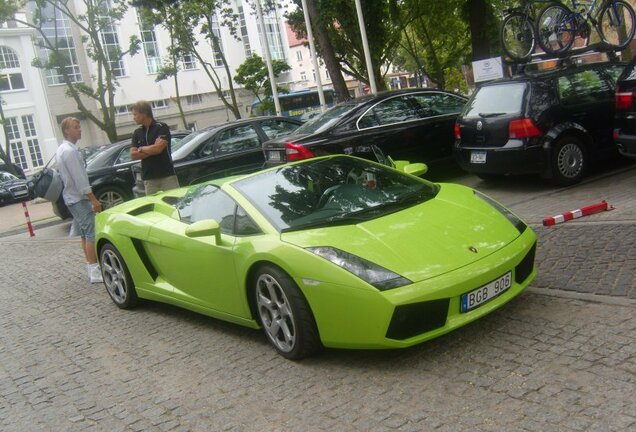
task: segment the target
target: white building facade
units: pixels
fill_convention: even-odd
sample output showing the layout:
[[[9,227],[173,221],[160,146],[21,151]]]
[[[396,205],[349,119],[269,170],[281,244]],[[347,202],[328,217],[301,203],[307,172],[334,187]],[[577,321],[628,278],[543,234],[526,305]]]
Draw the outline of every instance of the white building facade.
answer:
[[[178,77],[180,98],[188,124],[183,125],[175,100],[176,92],[173,77],[159,82],[155,81],[162,59],[168,55],[170,41],[168,31],[161,26],[150,27],[143,24],[136,9],[129,8],[123,19],[102,30],[102,40],[109,44],[118,44],[124,51],[129,39],[134,35],[142,41],[140,50],[135,56],[125,56],[121,62],[111,63],[111,69],[118,78],[118,88],[115,96],[117,132],[122,139],[129,137],[137,126],[132,120],[130,105],[141,99],[151,102],[155,117],[175,129],[198,129],[234,119],[234,115],[226,108],[205,71],[193,55],[186,55],[181,59]],[[54,71],[44,71],[31,65],[33,58],[47,56],[46,50],[39,50],[34,43],[38,35],[31,29],[5,27],[0,29],[0,46],[6,46],[19,54],[20,69],[25,81],[25,88],[0,88],[0,96],[6,102],[4,106],[7,117],[16,118],[18,125],[12,139],[24,149],[24,157],[18,150],[14,159],[27,173],[36,172],[54,151],[61,136],[58,125],[64,117],[71,115],[80,118],[83,134],[80,146],[87,147],[109,143],[106,134],[81,114],[75,101],[66,94],[66,86],[61,75]],[[229,67],[229,77],[219,56],[203,37],[199,38],[199,52],[210,63],[219,80],[222,91],[228,96],[229,84],[237,68],[250,55],[257,54],[263,57],[262,29],[257,20],[252,1],[232,0],[232,6],[239,19],[238,37],[231,34],[229,29],[220,25],[220,18],[212,17],[212,31],[219,37],[220,45]],[[88,56],[79,30],[68,18],[50,8],[50,33],[64,40],[65,54],[69,60],[66,70],[73,81],[87,83],[98,73],[96,66]],[[265,25],[272,58],[289,61],[289,46],[281,10],[265,14]],[[241,117],[247,117],[254,96],[234,83]],[[39,158],[31,156],[29,140],[34,129],[41,149]],[[85,0],[75,0],[71,3],[76,15],[85,13]],[[16,69],[9,55],[6,65],[0,67],[0,73],[7,74]],[[97,102],[84,97],[85,105],[99,117]],[[288,80],[287,76],[281,76],[280,81]],[[29,16],[27,11],[20,17]]]

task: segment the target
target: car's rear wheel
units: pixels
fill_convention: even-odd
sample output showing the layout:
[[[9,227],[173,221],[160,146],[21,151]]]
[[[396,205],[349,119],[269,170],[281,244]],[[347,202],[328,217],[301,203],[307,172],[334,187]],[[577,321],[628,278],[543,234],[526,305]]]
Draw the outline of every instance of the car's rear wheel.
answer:
[[[553,150],[552,165],[552,169],[553,181],[559,185],[571,185],[580,182],[584,175],[587,165],[587,160],[583,143],[578,138],[571,136],[567,136],[560,139],[556,142]]]
[[[115,247],[111,244],[106,244],[101,247],[99,257],[103,280],[109,295],[113,301],[119,308],[126,309],[133,308],[138,303],[138,298],[131,275],[121,255]]]
[[[96,194],[96,198],[101,202],[103,210],[104,209],[110,208],[116,205],[120,204],[129,199],[129,194],[127,194],[121,189],[117,187],[107,187],[98,190]]]
[[[257,316],[266,336],[277,352],[286,358],[296,360],[306,357],[318,351],[322,347],[313,315],[307,302],[300,290],[292,279],[283,271],[272,265],[264,265],[255,274],[252,293]]]

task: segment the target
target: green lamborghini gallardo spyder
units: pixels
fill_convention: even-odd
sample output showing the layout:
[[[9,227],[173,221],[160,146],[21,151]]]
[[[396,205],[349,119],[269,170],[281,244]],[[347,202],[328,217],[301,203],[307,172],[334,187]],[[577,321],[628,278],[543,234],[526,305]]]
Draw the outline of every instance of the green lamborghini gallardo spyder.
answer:
[[[353,348],[397,348],[411,346],[442,335],[491,312],[521,293],[536,276],[534,262],[536,235],[524,222],[491,198],[467,187],[451,184],[436,184],[381,164],[349,156],[337,155],[305,160],[240,177],[228,178],[148,196],[110,208],[97,216],[96,246],[107,292],[119,308],[133,308],[140,298],[169,303],[216,318],[255,328],[262,328],[269,341],[283,357],[300,360],[324,347]]]

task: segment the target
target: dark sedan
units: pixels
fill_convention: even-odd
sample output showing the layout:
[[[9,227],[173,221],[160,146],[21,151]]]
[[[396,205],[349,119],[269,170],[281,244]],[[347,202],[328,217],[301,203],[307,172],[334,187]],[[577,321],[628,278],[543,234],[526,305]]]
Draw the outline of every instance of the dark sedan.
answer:
[[[465,97],[447,91],[431,89],[410,89],[395,91],[383,92],[377,95],[363,97],[337,105],[324,113],[310,120],[292,134],[282,139],[269,140],[263,146],[267,166],[269,166],[310,157],[331,154],[350,154],[375,160],[373,148],[379,147],[383,153],[393,158],[415,162],[431,163],[452,157],[453,129],[456,118],[467,100]]]
[[[0,171],[0,206],[7,204],[29,200],[30,196],[30,192],[26,181],[17,177],[14,175],[6,172]]]
[[[233,121],[194,132],[187,136],[180,144],[180,148],[172,153],[176,173],[182,186],[193,184],[212,179],[254,172],[262,168],[264,161],[262,150],[262,143],[270,139],[288,135],[298,128],[302,123],[297,120],[286,117],[271,117],[267,116]],[[134,189],[135,196],[144,196],[144,188],[141,178],[140,166],[136,164],[133,168],[137,182]]]

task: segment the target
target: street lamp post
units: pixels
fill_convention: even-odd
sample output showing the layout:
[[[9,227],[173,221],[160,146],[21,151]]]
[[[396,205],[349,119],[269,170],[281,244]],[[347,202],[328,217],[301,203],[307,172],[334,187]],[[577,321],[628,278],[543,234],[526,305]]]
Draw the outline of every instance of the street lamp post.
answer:
[[[326,104],[322,84],[321,76],[316,54],[312,28],[307,7],[306,0],[302,0],[302,5],[307,32],[307,35],[310,47],[312,60],[314,68],[316,72],[317,87],[321,108],[321,112],[324,112],[326,109]]]
[[[279,117],[281,114],[281,109],[276,86],[275,78],[267,35],[267,30],[265,26],[261,5],[261,0],[255,0],[258,18],[261,26],[264,44],[264,51],[266,63],[267,65],[269,78],[276,111],[276,113]]]
[[[368,72],[368,76],[371,92],[373,94],[377,94],[377,88],[370,53],[364,19],[362,12],[361,4],[360,0],[355,0],[356,7],[362,41],[366,63],[366,65]]]

